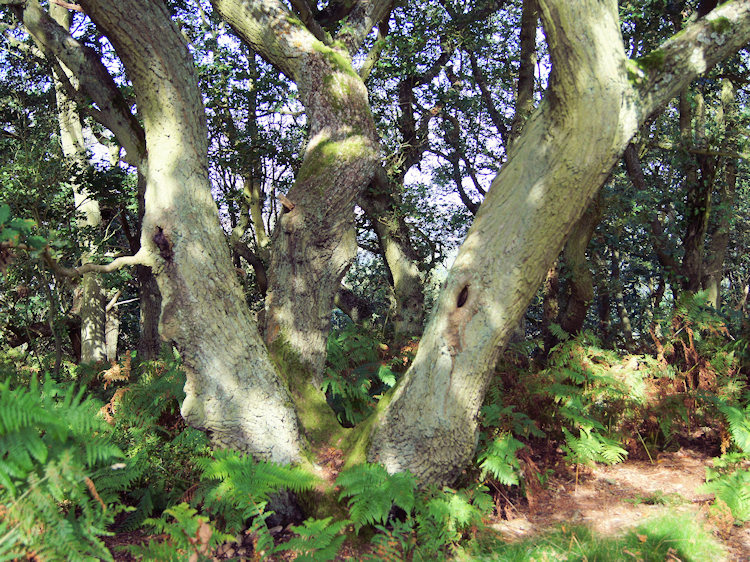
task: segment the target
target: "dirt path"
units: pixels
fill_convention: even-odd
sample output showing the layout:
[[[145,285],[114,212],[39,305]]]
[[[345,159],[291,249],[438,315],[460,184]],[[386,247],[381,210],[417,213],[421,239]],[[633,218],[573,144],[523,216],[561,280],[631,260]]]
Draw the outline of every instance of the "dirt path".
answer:
[[[706,466],[710,466],[711,458],[707,455],[687,449],[676,452],[660,454],[653,462],[634,460],[611,466],[599,466],[580,476],[577,485],[575,478],[552,477],[545,491],[534,500],[531,507],[505,509],[508,520],[499,520],[491,526],[510,541],[532,536],[545,529],[566,522],[589,525],[596,531],[605,535],[618,534],[668,510],[692,514],[698,521],[703,521],[724,544],[728,553],[728,560],[750,561],[750,522],[740,527],[732,525],[728,519],[708,509],[713,496],[700,492],[699,488],[704,483]]]

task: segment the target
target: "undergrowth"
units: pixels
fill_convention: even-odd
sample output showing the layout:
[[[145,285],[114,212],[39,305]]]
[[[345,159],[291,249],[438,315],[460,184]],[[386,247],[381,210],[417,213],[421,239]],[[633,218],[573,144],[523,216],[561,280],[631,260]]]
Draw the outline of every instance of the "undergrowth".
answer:
[[[506,354],[486,394],[474,466],[467,469],[457,488],[421,486],[410,473],[388,474],[383,466],[365,463],[342,471],[336,477],[337,496],[346,513],[286,526],[283,542],[268,524],[279,494],[315,495],[324,483],[305,470],[256,460],[236,452],[211,449],[204,433],[185,427],[179,413],[185,380],[178,358],[167,352],[159,361],[136,363],[131,356],[108,368],[83,369],[56,380],[47,375],[39,381],[27,371],[14,370],[0,386],[0,560],[22,557],[50,560],[65,558],[112,560],[103,538],[110,534],[138,529],[152,534],[152,541],[128,547],[131,556],[146,560],[210,560],[219,547],[251,539],[250,554],[255,560],[282,555],[300,560],[333,560],[349,536],[365,547],[362,555],[374,560],[478,559],[489,560],[587,559],[618,560],[624,555],[646,560],[702,560],[722,556],[719,546],[694,522],[674,517],[649,522],[619,538],[600,538],[584,527],[563,526],[536,539],[511,545],[501,543],[485,525],[489,517],[503,517],[508,498],[531,503],[555,471],[575,470],[594,463],[618,463],[630,455],[653,461],[658,452],[684,443],[696,429],[713,431],[718,457],[707,474],[705,492],[715,494],[714,511],[725,513],[737,524],[750,520],[750,400],[740,344],[728,338],[720,318],[697,298],[683,299],[654,342],[655,353],[634,355],[607,349],[588,332],[572,337],[562,333],[543,367],[520,355]],[[394,385],[409,361],[408,352],[392,352],[369,333],[351,327],[331,335],[324,389],[342,425],[354,425],[369,415],[380,396]],[[634,498],[634,502],[677,506],[681,499],[664,493]]]

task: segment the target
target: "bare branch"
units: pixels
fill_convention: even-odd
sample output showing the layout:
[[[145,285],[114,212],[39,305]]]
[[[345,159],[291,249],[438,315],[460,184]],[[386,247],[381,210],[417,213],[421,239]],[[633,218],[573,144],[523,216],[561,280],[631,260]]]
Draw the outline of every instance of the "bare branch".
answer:
[[[57,5],[74,11],[83,12],[83,9],[79,5],[71,3],[65,2],[62,0],[51,0],[51,2]]]

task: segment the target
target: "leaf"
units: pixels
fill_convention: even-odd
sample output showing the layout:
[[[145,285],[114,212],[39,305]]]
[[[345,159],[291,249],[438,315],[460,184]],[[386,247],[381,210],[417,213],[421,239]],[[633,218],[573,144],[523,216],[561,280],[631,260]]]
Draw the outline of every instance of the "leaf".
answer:
[[[29,219],[19,219],[18,218],[10,220],[9,226],[13,229],[18,231],[22,233],[28,233],[36,224],[35,220]]]
[[[31,247],[36,250],[42,250],[47,244],[47,240],[43,237],[34,235],[32,236],[28,236],[26,240]]]
[[[8,220],[10,216],[10,207],[6,204],[2,204],[4,205],[0,205],[0,225],[1,225],[5,224]]]

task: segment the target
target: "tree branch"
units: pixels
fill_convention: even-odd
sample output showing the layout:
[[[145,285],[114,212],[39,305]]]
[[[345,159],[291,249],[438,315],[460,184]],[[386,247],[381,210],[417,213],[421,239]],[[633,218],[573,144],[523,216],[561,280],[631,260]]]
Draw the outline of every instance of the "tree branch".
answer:
[[[743,0],[736,0],[725,3],[714,9],[706,16],[693,23],[676,35],[666,41],[646,56],[629,63],[628,71],[640,97],[640,104],[644,114],[649,115],[674,97],[696,77],[745,45],[750,27],[750,3]]]
[[[352,57],[359,49],[372,28],[389,15],[392,8],[393,0],[358,0],[349,13],[346,22],[337,34],[336,38],[345,44]]]
[[[93,115],[107,128],[113,132],[120,143],[125,149],[131,162],[135,164],[140,163],[145,153],[145,135],[143,130],[100,58],[93,50],[81,44],[51,18],[41,7],[38,0],[27,0],[21,4],[13,4],[12,10],[36,41],[41,45],[51,62],[55,57],[75,75],[80,84],[80,92],[75,87],[78,99],[84,92],[99,108]],[[84,108],[90,104],[84,103]]]
[[[314,15],[307,0],[290,0],[290,3],[297,12],[300,18],[307,28],[317,39],[326,44],[330,44],[330,36],[326,33],[315,19]]]

